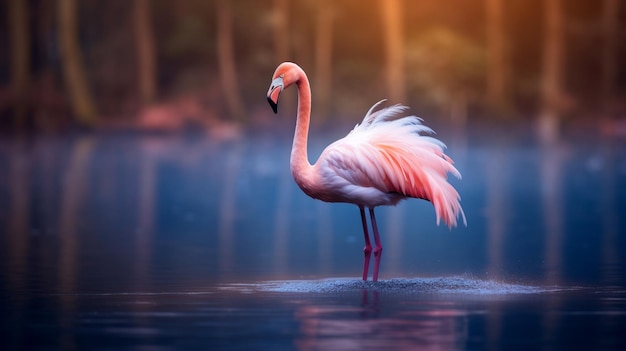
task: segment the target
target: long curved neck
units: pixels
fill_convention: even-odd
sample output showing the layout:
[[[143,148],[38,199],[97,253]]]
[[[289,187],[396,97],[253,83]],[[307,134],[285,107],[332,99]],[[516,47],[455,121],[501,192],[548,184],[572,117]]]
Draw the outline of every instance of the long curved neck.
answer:
[[[306,170],[311,167],[308,159],[307,150],[308,134],[310,121],[311,105],[311,91],[308,79],[304,71],[300,70],[299,77],[296,83],[298,94],[298,105],[296,125],[291,154],[290,163],[291,171],[297,183],[302,186],[300,181],[306,176]]]

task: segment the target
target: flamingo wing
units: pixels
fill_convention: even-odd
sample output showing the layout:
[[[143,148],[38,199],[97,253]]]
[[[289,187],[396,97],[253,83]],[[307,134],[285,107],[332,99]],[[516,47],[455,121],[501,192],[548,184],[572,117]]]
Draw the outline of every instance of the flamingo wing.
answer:
[[[447,180],[448,172],[460,179],[460,174],[449,157],[443,153],[445,146],[440,140],[420,133],[433,134],[433,130],[422,124],[422,120],[415,116],[403,116],[399,115],[408,108],[397,104],[374,112],[374,110],[382,101],[373,106],[366,115],[362,123],[357,125],[347,136],[328,146],[321,155],[318,164],[323,164],[324,171],[328,179],[335,179],[335,184],[342,184],[344,191],[359,192],[388,202],[383,204],[394,204],[402,198],[407,197],[421,198],[432,202],[435,208],[438,225],[441,218],[449,227],[456,226],[459,213],[466,225],[465,216],[461,207],[459,194]],[[350,190],[345,190],[347,184]]]

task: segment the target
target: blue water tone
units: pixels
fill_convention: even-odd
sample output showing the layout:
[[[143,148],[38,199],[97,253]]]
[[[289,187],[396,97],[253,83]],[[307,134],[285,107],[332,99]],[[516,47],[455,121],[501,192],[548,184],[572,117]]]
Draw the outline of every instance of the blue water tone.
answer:
[[[203,135],[143,135],[111,133],[35,138],[4,138],[0,145],[0,333],[6,350],[123,350],[152,349],[271,350],[456,349],[487,350],[619,350],[626,349],[626,218],[626,140],[584,136],[542,146],[523,133],[505,138],[492,131],[476,131],[465,136],[438,130],[464,179],[450,179],[461,195],[469,226],[450,229],[436,225],[433,205],[423,200],[408,200],[394,207],[376,209],[384,249],[379,283],[361,281],[363,239],[358,208],[347,204],[329,204],[307,198],[293,182],[288,166],[291,131],[254,131],[232,140],[219,140]],[[342,131],[314,131],[309,150],[312,160]]]

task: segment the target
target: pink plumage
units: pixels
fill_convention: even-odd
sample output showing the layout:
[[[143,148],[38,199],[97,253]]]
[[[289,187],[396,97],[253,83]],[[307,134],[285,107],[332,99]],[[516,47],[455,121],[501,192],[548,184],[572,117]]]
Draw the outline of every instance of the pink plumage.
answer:
[[[465,216],[461,207],[459,194],[447,180],[448,173],[460,178],[460,174],[444,151],[445,145],[440,141],[426,134],[433,134],[433,130],[422,124],[422,120],[415,116],[401,116],[408,107],[397,105],[375,110],[384,100],[372,106],[363,119],[347,136],[331,144],[324,150],[315,164],[309,163],[306,149],[310,117],[311,95],[308,79],[302,69],[294,63],[286,62],[277,68],[267,95],[268,100],[276,113],[279,94],[290,85],[296,84],[298,91],[298,113],[291,157],[291,168],[295,181],[306,194],[314,198],[329,202],[343,202],[356,204],[360,209],[366,245],[364,249],[365,259],[362,280],[367,280],[370,255],[372,251],[365,216],[364,207],[369,209],[376,247],[374,248],[375,262],[373,280],[377,280],[382,249],[374,214],[374,207],[384,205],[393,205],[406,198],[420,198],[430,201],[434,204],[438,225],[441,219],[450,227],[457,225],[459,214],[466,225]]]

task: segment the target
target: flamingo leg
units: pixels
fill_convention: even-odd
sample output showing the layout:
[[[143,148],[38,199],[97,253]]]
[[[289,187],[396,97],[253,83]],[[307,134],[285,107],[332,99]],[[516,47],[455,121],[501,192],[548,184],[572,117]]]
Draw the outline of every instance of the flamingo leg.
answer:
[[[364,258],[363,273],[362,278],[365,282],[367,279],[372,249],[368,231],[366,218],[363,206],[359,206],[361,216],[364,235],[365,242],[365,246],[363,250],[364,254]]]
[[[375,283],[378,279],[378,276],[381,257],[383,248],[380,239],[373,208],[369,208],[370,215],[374,238],[375,243],[375,247],[373,251],[374,253],[375,262],[374,263],[373,280]]]

